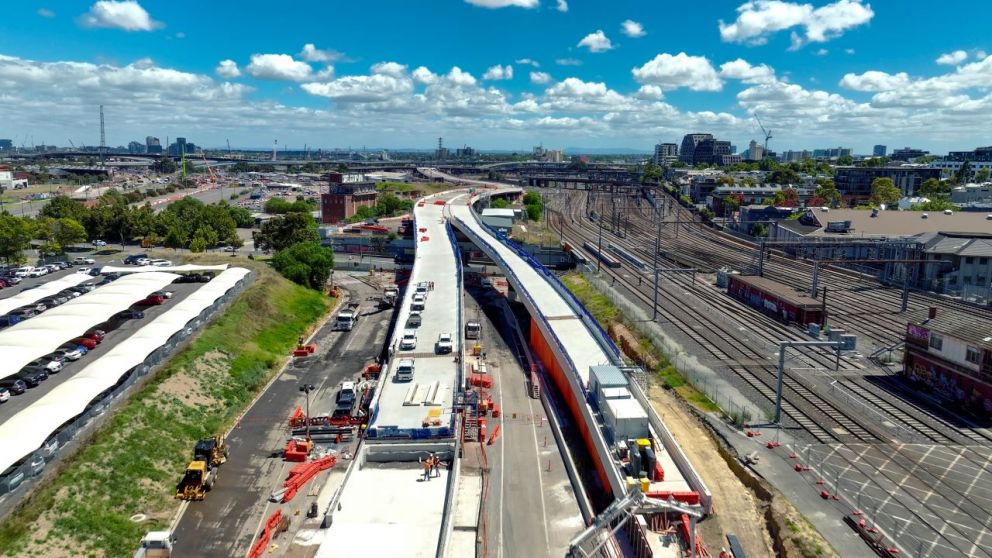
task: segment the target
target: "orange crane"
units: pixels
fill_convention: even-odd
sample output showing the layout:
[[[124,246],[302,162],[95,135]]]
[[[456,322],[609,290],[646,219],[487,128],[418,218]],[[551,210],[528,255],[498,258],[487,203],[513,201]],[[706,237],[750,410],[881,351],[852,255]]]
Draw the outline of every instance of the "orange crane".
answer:
[[[205,157],[205,153],[201,152],[201,155],[203,159],[204,164],[208,172],[209,178],[210,183],[218,183],[217,177],[212,168],[208,163]]]

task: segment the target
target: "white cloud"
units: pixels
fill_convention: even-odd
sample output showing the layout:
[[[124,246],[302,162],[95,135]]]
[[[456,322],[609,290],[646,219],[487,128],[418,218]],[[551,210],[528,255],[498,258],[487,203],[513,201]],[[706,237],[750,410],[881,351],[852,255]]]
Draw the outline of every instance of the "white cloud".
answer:
[[[590,52],[597,53],[608,51],[613,48],[613,46],[610,40],[602,30],[598,30],[582,38],[577,45],[579,47],[584,47],[588,48]]]
[[[546,84],[550,82],[552,78],[549,73],[543,72],[532,71],[530,74],[530,82],[534,84]]]
[[[574,77],[569,77],[548,89],[546,93],[552,96],[575,97],[601,97],[607,94],[608,89],[605,83],[599,82],[586,82]]]
[[[721,89],[723,84],[712,65],[707,58],[699,56],[690,56],[682,52],[674,56],[667,53],[660,54],[640,67],[633,68],[632,73],[637,81],[643,84],[650,84],[657,85],[664,89],[675,89],[681,87],[685,87],[695,91],[717,91]]]
[[[412,71],[412,77],[414,82],[423,85],[429,85],[438,81],[438,76],[425,67],[421,66]]]
[[[535,68],[540,68],[540,63],[532,59],[528,58],[522,58],[515,60],[515,64],[525,65],[529,65]]]
[[[299,54],[301,59],[307,62],[320,62],[331,63],[339,60],[343,58],[343,54],[333,50],[325,50],[319,49],[312,43],[306,43]]]
[[[979,59],[983,59],[987,57],[986,51],[982,50],[976,50],[975,53],[975,57]]]
[[[302,81],[312,78],[313,68],[307,63],[295,60],[292,56],[285,54],[252,54],[249,65],[245,69],[246,73],[258,79],[273,80],[281,80]]]
[[[493,9],[509,7],[534,8],[539,5],[539,0],[464,0],[468,3],[480,7]]]
[[[488,68],[481,79],[488,80],[510,80],[513,76],[513,67],[509,65],[503,66],[497,64]]]
[[[470,73],[462,71],[459,67],[454,66],[445,77],[449,81],[454,85],[463,86],[473,86],[476,84],[476,80]]]
[[[186,34],[185,33],[180,31],[180,32],[175,33],[175,35],[174,35],[176,39],[184,39],[186,38]]]
[[[388,101],[400,95],[409,94],[413,89],[411,81],[405,78],[384,74],[372,74],[374,75],[346,76],[324,83],[317,82],[305,83],[300,86],[303,90],[313,95],[327,97],[334,101],[342,103],[374,103]]]
[[[725,41],[756,45],[766,43],[768,36],[777,32],[798,27],[804,31],[803,36],[793,31],[792,40],[792,50],[810,42],[825,42],[840,35],[847,30],[867,23],[873,18],[874,13],[869,4],[865,4],[858,0],[841,0],[816,8],[808,3],[802,4],[779,0],[750,0],[737,7],[738,16],[736,20],[729,24],[719,21],[720,37]]]
[[[739,58],[725,63],[720,66],[720,76],[724,78],[740,80],[747,84],[767,83],[775,80],[775,73],[772,68],[764,64],[753,66],[745,60]]]
[[[567,12],[569,8],[566,0],[557,0],[557,7],[556,9],[560,12]]]
[[[80,21],[84,26],[91,27],[116,28],[128,31],[151,31],[162,26],[161,22],[153,21],[147,11],[135,0],[99,0],[91,6],[89,12],[80,16]]]
[[[845,51],[846,54],[850,55],[854,55],[855,53],[855,49],[851,48],[846,48]]]
[[[56,16],[55,12],[50,9],[42,7],[37,10],[37,14],[42,17],[49,18],[53,18]]]
[[[371,68],[372,73],[397,77],[404,77],[406,74],[407,66],[394,62],[381,62],[373,65]]]
[[[824,48],[819,48],[814,54],[818,56],[826,56],[829,52],[828,50]]]
[[[582,65],[582,61],[577,59],[571,58],[559,58],[555,60],[557,65],[564,66],[578,66]]]
[[[908,86],[910,82],[908,74],[904,72],[894,74],[878,71],[868,71],[861,74],[848,73],[840,80],[840,86],[857,91],[870,92],[885,91]]]
[[[628,19],[621,23],[622,33],[633,38],[637,38],[645,36],[646,34],[641,23]]]
[[[663,91],[658,85],[642,85],[635,94],[636,98],[644,100],[659,100],[663,98]]]
[[[227,59],[219,62],[219,63],[215,70],[215,73],[222,78],[229,79],[235,78],[240,76],[241,72],[234,60]]]
[[[968,56],[967,52],[963,50],[957,50],[952,52],[943,54],[936,59],[936,63],[942,65],[957,65],[966,60]]]

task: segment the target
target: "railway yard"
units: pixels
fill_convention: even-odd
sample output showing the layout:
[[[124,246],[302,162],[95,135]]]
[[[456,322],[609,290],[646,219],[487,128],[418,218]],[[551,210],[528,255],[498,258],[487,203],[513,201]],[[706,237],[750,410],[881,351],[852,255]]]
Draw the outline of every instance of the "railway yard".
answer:
[[[755,245],[704,225],[663,191],[630,190],[618,193],[545,189],[550,226],[587,261],[585,268],[610,283],[617,296],[651,317],[657,307],[657,326],[695,361],[763,411],[764,416],[751,416],[750,435],[762,434],[770,446],[767,459],[777,455],[816,489],[810,495],[886,534],[894,549],[913,556],[992,556],[989,512],[992,508],[992,429],[978,418],[953,412],[939,398],[922,393],[900,376],[898,359],[908,323],[925,319],[932,306],[946,319],[989,326],[990,310],[929,294],[911,291],[906,312],[900,311],[902,290],[882,285],[874,278],[845,269],[828,268],[819,270],[820,285],[828,287],[827,323],[857,336],[857,349],[837,354],[817,348],[790,349],[784,370],[781,430],[767,427],[775,402],[779,343],[812,339],[805,329],[784,323],[731,297],[715,285],[717,272],[734,271],[753,276],[761,264],[763,276],[809,296],[814,265],[776,251],[759,264],[760,250]],[[655,304],[654,286],[657,273],[659,287]]]

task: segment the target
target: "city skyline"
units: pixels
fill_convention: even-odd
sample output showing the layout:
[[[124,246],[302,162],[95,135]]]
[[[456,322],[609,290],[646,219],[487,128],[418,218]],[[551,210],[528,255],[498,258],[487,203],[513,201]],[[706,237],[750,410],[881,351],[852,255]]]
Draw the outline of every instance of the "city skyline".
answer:
[[[775,133],[769,147],[775,151],[843,145],[868,155],[875,144],[918,147],[937,153],[989,144],[982,134],[992,119],[992,57],[978,20],[941,13],[914,19],[913,1],[894,7],[855,0],[803,3],[762,0],[726,3],[715,9],[688,6],[652,8],[632,0],[601,6],[590,2],[546,0],[451,0],[425,8],[390,0],[375,7],[349,5],[296,8],[273,15],[271,5],[246,1],[237,12],[209,4],[191,12],[163,2],[105,1],[83,4],[63,2],[11,6],[0,41],[0,115],[5,124],[0,135],[25,143],[98,145],[98,105],[105,105],[108,146],[126,145],[150,135],[161,138],[183,136],[207,147],[235,146],[264,148],[278,138],[280,146],[430,148],[441,135],[452,148],[466,144],[481,150],[520,150],[539,143],[562,148],[619,148],[650,152],[657,142],[679,142],[685,133],[709,132],[744,149],[751,139],[762,141],[753,113]]]

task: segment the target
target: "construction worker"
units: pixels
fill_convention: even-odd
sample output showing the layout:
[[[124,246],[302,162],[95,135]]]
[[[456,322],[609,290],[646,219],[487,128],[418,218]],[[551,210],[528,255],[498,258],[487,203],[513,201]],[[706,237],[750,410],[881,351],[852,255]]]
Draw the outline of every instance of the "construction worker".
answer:
[[[430,476],[430,472],[431,468],[429,456],[426,460],[422,461],[422,463],[424,470],[424,480],[429,482]],[[418,460],[419,462],[419,457]]]
[[[434,454],[432,454],[431,461],[431,468],[432,476],[440,477],[439,468],[439,458]]]

